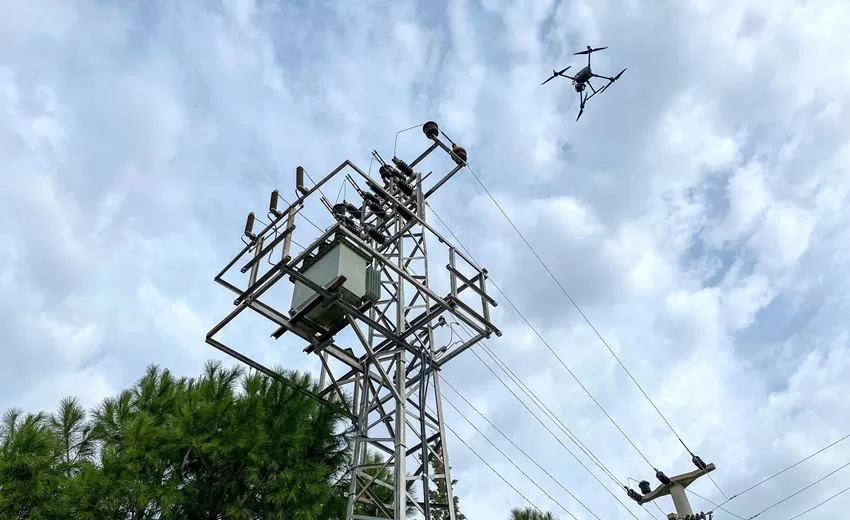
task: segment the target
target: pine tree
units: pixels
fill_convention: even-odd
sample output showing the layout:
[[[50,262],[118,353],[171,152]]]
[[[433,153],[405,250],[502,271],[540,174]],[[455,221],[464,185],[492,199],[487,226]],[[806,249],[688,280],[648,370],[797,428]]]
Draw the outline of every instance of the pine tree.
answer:
[[[431,503],[448,504],[448,492],[446,478],[441,478],[436,481],[434,488],[429,491]],[[444,473],[444,465],[436,458],[432,456],[430,460],[431,472],[432,475],[440,475]],[[449,520],[450,518],[448,507],[432,510],[432,520]],[[455,514],[455,520],[466,520],[466,517],[460,512],[458,496],[454,494],[453,499]],[[440,448],[438,447],[438,453],[440,453]]]
[[[208,363],[199,378],[178,378],[168,371],[152,365],[135,385],[104,401],[88,415],[74,398],[63,399],[57,412],[25,415],[14,408],[0,418],[0,518],[26,518],[36,520],[150,519],[173,520],[187,518],[242,518],[330,520],[344,517],[346,487],[336,477],[349,466],[351,429],[337,431],[344,422],[344,403],[320,404],[308,394],[319,390],[308,374],[280,371],[287,384],[237,368],[225,368],[219,363]]]

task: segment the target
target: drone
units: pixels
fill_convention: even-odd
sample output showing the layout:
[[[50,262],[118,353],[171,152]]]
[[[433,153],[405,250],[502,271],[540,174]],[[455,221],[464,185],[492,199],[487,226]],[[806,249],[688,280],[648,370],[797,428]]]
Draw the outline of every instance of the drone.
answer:
[[[553,70],[552,76],[541,83],[542,86],[556,77],[563,77],[571,79],[576,92],[579,93],[580,101],[580,109],[576,121],[580,118],[583,113],[586,102],[595,95],[604,91],[613,83],[622,76],[626,69],[625,68],[613,77],[604,76],[593,73],[590,65],[591,53],[607,49],[608,46],[593,48],[589,44],[585,50],[574,53],[574,55],[588,55],[588,64],[573,76],[563,74],[572,66],[568,66],[560,71]],[[608,83],[598,89],[593,86],[590,81],[593,78],[607,79]],[[591,93],[585,91],[589,85]]]

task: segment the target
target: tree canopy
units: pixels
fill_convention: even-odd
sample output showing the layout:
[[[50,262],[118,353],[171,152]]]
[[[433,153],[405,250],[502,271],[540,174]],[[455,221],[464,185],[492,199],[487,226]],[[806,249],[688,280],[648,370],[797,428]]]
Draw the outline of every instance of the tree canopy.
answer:
[[[526,508],[522,509],[516,508],[511,511],[510,520],[555,520],[555,517],[549,512],[542,512],[534,508]]]
[[[331,397],[323,403],[311,396],[319,389],[309,375],[281,370],[277,379],[208,361],[198,378],[175,377],[169,370],[151,365],[133,386],[105,400],[88,413],[74,396],[63,398],[54,412],[25,413],[18,409],[7,410],[0,421],[0,518],[40,520],[127,520],[210,519],[343,520],[346,509],[353,436],[345,404]],[[391,510],[393,497],[391,489],[377,488],[374,498]],[[445,502],[448,493],[442,481],[430,491],[432,501]],[[366,473],[387,473],[378,454],[366,454],[375,467]],[[374,504],[358,503],[354,511],[368,516],[380,513]],[[446,510],[434,511],[434,520],[448,519]],[[465,520],[455,495],[456,520]],[[444,470],[432,459],[432,473],[441,474]],[[417,509],[409,503],[408,515]]]
[[[323,405],[297,389],[316,390],[308,375],[286,372],[281,375],[290,384],[209,362],[199,378],[176,378],[168,371],[152,365],[134,386],[103,402],[89,415],[73,397],[62,400],[56,413],[25,414],[15,408],[4,415],[0,429],[0,518],[54,519],[136,519],[218,518],[300,520],[341,519],[344,515],[344,493],[348,485],[341,479],[349,462],[350,430],[340,429],[344,417],[342,403]]]

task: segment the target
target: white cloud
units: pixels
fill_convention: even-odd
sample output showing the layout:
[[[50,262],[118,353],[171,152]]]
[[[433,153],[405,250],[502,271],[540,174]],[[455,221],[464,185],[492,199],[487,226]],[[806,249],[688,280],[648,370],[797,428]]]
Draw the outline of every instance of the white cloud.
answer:
[[[320,8],[285,2],[225,1],[218,10],[201,2],[153,3],[145,10],[87,0],[63,1],[1,2],[0,43],[0,309],[5,328],[0,406],[52,407],[66,393],[77,393],[88,405],[136,379],[148,363],[160,363],[181,374],[194,374],[214,351],[203,344],[203,333],[231,308],[232,296],[211,280],[236,250],[242,218],[263,205],[272,188],[291,198],[296,164],[319,176],[348,157],[366,168],[371,148],[388,156],[397,130],[431,118],[467,149],[475,171],[692,449],[719,466],[714,478],[727,493],[736,492],[850,431],[846,402],[848,250],[850,128],[845,124],[850,76],[848,4],[750,1],[729,6],[693,1],[667,5],[635,2],[459,1],[444,5],[347,1]],[[467,171],[429,201],[650,461],[671,473],[690,469],[684,450]],[[489,344],[619,477],[650,478],[649,467],[501,297],[497,323],[506,334]],[[472,355],[465,355],[444,370],[444,376],[603,518],[627,515]],[[502,517],[521,500],[460,444],[449,447],[465,514],[472,520]],[[850,447],[842,445],[727,504],[745,518],[846,461]],[[588,44],[610,46],[593,57],[594,70],[606,74],[629,68],[618,83],[593,100],[576,124],[576,95],[567,81],[538,85],[553,68],[583,65],[572,53]],[[237,330],[263,363],[316,369],[291,338],[272,343],[266,329],[248,321]],[[450,424],[524,493],[562,518],[566,516],[450,410]],[[847,484],[841,474],[771,511],[778,519],[792,516]],[[494,434],[492,438],[581,519],[587,516],[562,491]],[[660,515],[653,505],[642,512],[600,474],[640,518]],[[723,498],[710,483],[700,482],[694,489],[716,501]],[[404,133],[398,145],[406,154],[422,137]],[[817,512],[834,516],[844,509],[838,499]]]

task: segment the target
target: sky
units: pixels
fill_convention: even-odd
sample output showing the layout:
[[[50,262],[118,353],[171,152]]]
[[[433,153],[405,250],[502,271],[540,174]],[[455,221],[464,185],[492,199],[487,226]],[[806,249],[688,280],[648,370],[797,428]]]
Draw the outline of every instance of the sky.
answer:
[[[131,384],[153,363],[187,376],[198,375],[206,359],[226,359],[204,343],[204,334],[232,308],[233,297],[212,278],[238,250],[246,213],[262,212],[273,188],[291,199],[297,164],[320,176],[347,158],[368,169],[371,149],[391,157],[397,132],[431,119],[468,150],[470,167],[441,189],[430,204],[502,289],[494,319],[504,334],[485,343],[618,479],[654,480],[651,465],[673,475],[693,469],[686,450],[611,352],[615,353],[689,448],[718,469],[691,488],[716,504],[850,433],[848,308],[850,188],[850,31],[850,4],[837,0],[743,0],[732,5],[695,0],[673,2],[506,0],[436,2],[344,0],[312,8],[308,2],[240,0],[166,2],[67,0],[0,1],[0,299],[0,408],[53,409],[65,395],[77,395],[87,407]],[[563,518],[594,518],[567,490],[601,518],[660,518],[673,508],[668,497],[640,508],[554,427],[545,428],[481,361],[494,362],[478,346],[447,366],[442,376],[493,423],[483,420],[446,384],[446,422],[487,464],[452,436],[448,450],[462,510],[469,520],[506,519],[511,508],[529,506],[496,472],[538,507]],[[715,519],[750,517],[850,461],[850,439],[727,503]],[[584,64],[574,53],[588,45],[609,47],[593,57],[594,71],[605,75],[629,68],[616,84],[591,101],[577,123],[578,97],[566,79],[539,85],[554,69]],[[265,363],[313,371],[318,365],[292,341],[268,341],[269,325],[259,322],[234,333],[244,350]],[[850,484],[847,467],[757,517],[788,520]],[[849,492],[806,516],[841,517],[850,504]],[[399,149],[415,153],[427,144],[418,129],[399,135]],[[498,433],[503,432],[555,479],[549,477]],[[527,247],[492,199],[497,201],[534,250]],[[564,292],[576,302],[611,350],[601,341]],[[694,510],[709,511],[711,504],[691,495]],[[502,456],[475,428],[492,440],[529,478]]]

